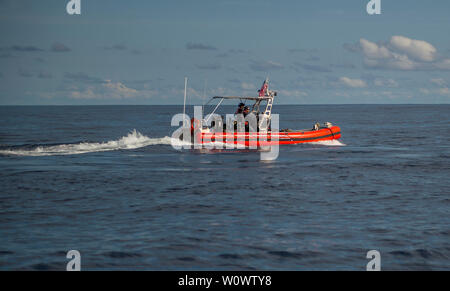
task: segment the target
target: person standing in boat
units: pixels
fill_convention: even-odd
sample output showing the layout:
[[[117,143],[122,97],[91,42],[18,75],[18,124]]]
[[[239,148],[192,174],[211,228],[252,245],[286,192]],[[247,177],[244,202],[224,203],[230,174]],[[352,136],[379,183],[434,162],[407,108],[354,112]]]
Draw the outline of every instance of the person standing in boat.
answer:
[[[320,129],[320,123],[316,122],[313,127],[314,128],[312,129],[316,131]]]
[[[243,113],[244,117],[246,117],[250,112],[250,110],[248,106],[245,106],[242,113]]]
[[[242,114],[244,111],[245,104],[241,102],[240,104],[239,102],[238,108],[235,113],[236,114]]]

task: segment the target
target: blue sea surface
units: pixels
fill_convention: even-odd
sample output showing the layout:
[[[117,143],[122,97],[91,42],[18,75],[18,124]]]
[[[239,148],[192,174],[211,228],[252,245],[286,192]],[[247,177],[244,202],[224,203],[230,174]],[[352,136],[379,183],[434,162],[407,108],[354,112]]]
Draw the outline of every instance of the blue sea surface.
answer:
[[[280,128],[310,128],[315,121],[330,121],[342,128],[341,144],[306,144],[281,146],[278,159],[271,161],[261,161],[259,151],[213,151],[175,150],[170,144],[170,136],[176,128],[169,125],[173,114],[182,112],[181,106],[0,106],[0,270],[66,270],[66,253],[73,249],[81,252],[81,270],[365,270],[368,262],[366,255],[370,249],[381,252],[381,270],[450,270],[450,105],[351,105],[281,106],[273,107],[280,116]]]

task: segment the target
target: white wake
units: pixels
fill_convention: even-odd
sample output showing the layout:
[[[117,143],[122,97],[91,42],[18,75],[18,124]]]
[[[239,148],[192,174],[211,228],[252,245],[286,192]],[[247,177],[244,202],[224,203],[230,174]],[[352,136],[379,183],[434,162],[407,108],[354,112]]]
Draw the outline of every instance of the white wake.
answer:
[[[343,143],[338,140],[334,139],[336,140],[328,140],[313,142],[308,143],[311,144],[322,145],[329,146],[345,146],[347,145]]]
[[[135,130],[133,130],[128,135],[116,140],[98,143],[91,143],[85,142],[74,144],[66,144],[47,146],[38,146],[34,148],[28,149],[19,148],[15,149],[0,150],[0,154],[6,155],[29,156],[40,156],[63,155],[69,155],[82,154],[96,152],[111,151],[118,150],[135,149],[153,145],[170,145],[172,138],[167,136],[162,138],[150,138],[142,134]]]

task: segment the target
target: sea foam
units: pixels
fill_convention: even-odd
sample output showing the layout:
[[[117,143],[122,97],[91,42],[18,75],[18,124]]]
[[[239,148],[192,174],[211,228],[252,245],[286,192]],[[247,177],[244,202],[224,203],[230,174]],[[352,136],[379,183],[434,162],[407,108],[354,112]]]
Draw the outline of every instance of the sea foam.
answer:
[[[72,144],[48,145],[41,145],[31,148],[18,147],[10,149],[0,150],[0,154],[6,155],[29,156],[40,156],[63,155],[85,154],[85,153],[109,151],[120,150],[135,149],[153,145],[170,145],[172,139],[168,136],[160,138],[151,138],[142,134],[134,129],[127,135],[117,140],[96,143],[84,142]]]

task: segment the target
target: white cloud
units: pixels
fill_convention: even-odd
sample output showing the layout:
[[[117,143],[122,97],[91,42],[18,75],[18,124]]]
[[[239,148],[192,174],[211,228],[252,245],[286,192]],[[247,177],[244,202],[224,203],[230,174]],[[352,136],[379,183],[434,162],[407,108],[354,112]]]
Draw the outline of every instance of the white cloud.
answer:
[[[353,79],[346,77],[343,77],[339,78],[340,83],[346,86],[353,88],[362,88],[367,87],[367,83],[363,80],[359,79]]]
[[[421,88],[420,91],[421,93],[427,95],[435,95],[446,96],[450,97],[450,90],[448,87],[445,87],[436,89],[431,89]]]
[[[404,36],[392,36],[388,42],[382,44],[378,44],[365,39],[361,38],[359,42],[364,59],[364,64],[370,68],[376,68],[400,70],[415,70],[420,69],[433,70],[446,70],[450,69],[450,59],[442,59],[437,58],[437,50],[433,45],[425,41],[412,39]]]
[[[71,91],[69,95],[71,98],[76,99],[95,99],[99,98],[97,94],[94,92],[94,88],[93,87],[89,87],[82,91]]]
[[[447,87],[443,88],[441,88],[437,91],[439,95],[441,95],[450,96],[450,89]]]
[[[383,46],[379,46],[375,43],[369,41],[365,39],[361,38],[360,40],[360,44],[364,54],[367,58],[372,59],[381,59],[390,58],[392,54],[391,53],[387,48]]]
[[[364,57],[364,63],[367,67],[380,68],[384,68],[406,70],[410,70],[415,68],[415,63],[409,59],[406,54],[399,54],[391,51],[385,46],[374,43],[364,39],[360,39],[360,43]]]
[[[126,86],[120,82],[113,82],[110,80],[105,80],[105,82],[99,86],[89,86],[83,89],[79,89],[78,87],[73,87],[69,93],[69,97],[76,99],[124,99],[136,97],[150,97],[155,95],[155,92],[150,90],[140,91]]]
[[[135,97],[135,96],[138,92],[137,90],[130,88],[127,87],[123,84],[119,82],[114,83],[110,80],[106,80],[106,83],[102,86],[107,89],[107,93],[111,93],[114,97],[123,98]]]
[[[399,51],[404,53],[410,57],[419,61],[428,62],[432,62],[435,58],[436,50],[433,45],[425,41],[412,39],[402,36],[392,36],[390,42],[393,48]]]

